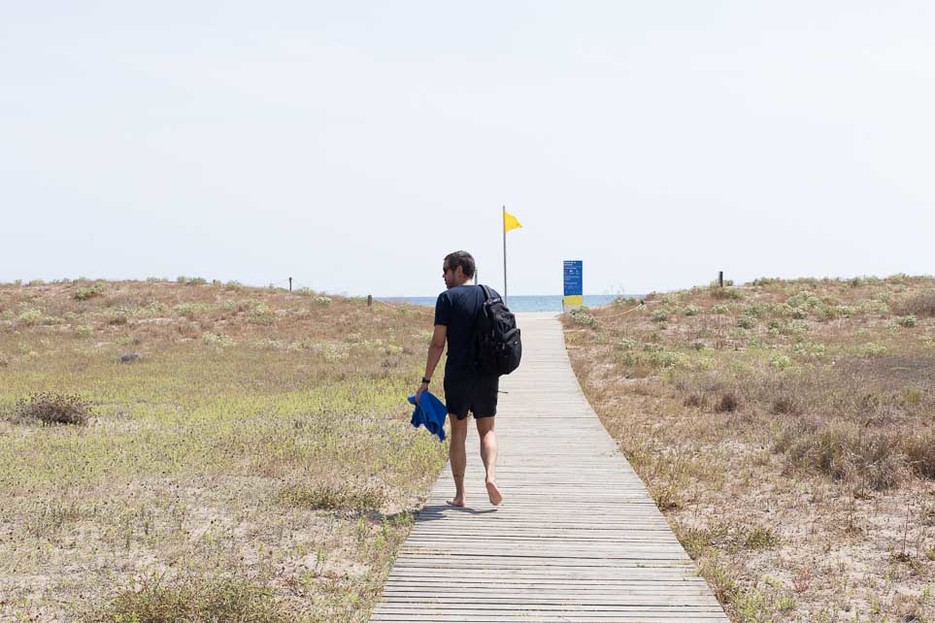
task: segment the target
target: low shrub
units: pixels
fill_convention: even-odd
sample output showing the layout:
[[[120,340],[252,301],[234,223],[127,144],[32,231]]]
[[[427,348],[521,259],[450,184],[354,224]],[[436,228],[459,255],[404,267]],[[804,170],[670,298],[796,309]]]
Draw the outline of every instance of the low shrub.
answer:
[[[755,550],[769,549],[775,547],[780,544],[781,540],[777,533],[769,527],[765,528],[757,526],[751,529],[746,533],[744,541],[744,548]]]
[[[587,326],[595,329],[598,325],[598,321],[595,317],[588,313],[588,310],[585,306],[580,308],[575,308],[570,311],[570,316],[573,322],[576,324]]]
[[[745,329],[752,329],[756,324],[756,317],[745,315],[740,317],[738,321],[738,327]]]
[[[379,509],[383,502],[385,497],[382,491],[371,487],[355,488],[349,485],[340,486],[320,485],[315,486],[301,484],[285,487],[280,493],[280,500],[292,506],[316,510],[371,511]]]
[[[928,317],[935,317],[935,291],[931,291],[918,294],[893,305],[894,312],[900,315],[910,315]]]
[[[881,429],[870,429],[851,422],[817,420],[800,418],[786,425],[775,440],[773,449],[784,454],[786,458],[792,465],[814,469],[827,475],[837,481],[847,481],[874,491],[888,490],[897,486],[901,475],[905,472],[906,458],[902,452],[896,435]]]
[[[95,622],[172,623],[177,621],[208,622],[234,621],[264,623],[286,623],[294,620],[294,616],[285,609],[275,598],[272,590],[243,579],[217,579],[209,581],[199,580],[181,581],[165,586],[158,580],[145,583],[141,586],[132,586],[123,591],[108,605],[101,609],[89,620]]]
[[[17,322],[21,323],[27,326],[34,326],[40,324],[42,324],[45,319],[45,315],[41,309],[30,307],[23,310],[16,318]]]
[[[105,289],[100,285],[96,285],[89,287],[81,287],[76,290],[73,296],[74,299],[80,301],[84,301],[103,295]]]
[[[935,481],[935,430],[931,429],[906,437],[903,441],[902,448],[908,459],[910,469],[918,476]]]
[[[234,339],[228,336],[222,334],[218,334],[210,332],[207,332],[202,335],[202,342],[207,345],[222,347],[222,348],[234,346],[236,343]]]
[[[740,407],[740,401],[737,395],[732,391],[727,391],[722,394],[715,406],[715,411],[721,413],[734,412]]]
[[[264,302],[255,308],[249,316],[248,321],[253,324],[269,326],[274,324],[275,318],[275,314]]]
[[[917,323],[917,319],[915,315],[905,315],[907,316],[902,316],[897,319],[897,322],[900,326],[908,328],[915,327]]]
[[[27,399],[18,400],[14,409],[14,419],[23,422],[38,422],[44,425],[66,424],[71,425],[86,425],[92,414],[90,404],[77,395],[67,395],[43,392],[32,395]]]
[[[744,297],[739,290],[728,287],[712,287],[710,290],[710,295],[716,299],[727,299],[738,300]]]

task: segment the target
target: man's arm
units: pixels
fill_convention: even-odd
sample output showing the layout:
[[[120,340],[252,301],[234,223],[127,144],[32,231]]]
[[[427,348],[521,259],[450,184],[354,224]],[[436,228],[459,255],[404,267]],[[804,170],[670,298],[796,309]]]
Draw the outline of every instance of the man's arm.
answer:
[[[418,390],[416,395],[417,402],[428,388],[430,383],[424,382],[425,379],[431,379],[436,368],[444,351],[447,333],[447,325],[435,325],[433,335],[428,350],[424,379]]]

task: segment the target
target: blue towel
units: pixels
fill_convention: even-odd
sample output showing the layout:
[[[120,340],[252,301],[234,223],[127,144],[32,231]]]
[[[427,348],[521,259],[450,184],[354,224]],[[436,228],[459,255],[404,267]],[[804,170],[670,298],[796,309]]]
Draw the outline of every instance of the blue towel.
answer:
[[[430,432],[438,437],[440,442],[445,439],[445,433],[444,426],[447,415],[447,407],[435,396],[426,390],[421,397],[419,403],[416,403],[415,395],[411,395],[407,398],[409,403],[415,405],[412,415],[411,424],[415,427],[422,425]]]

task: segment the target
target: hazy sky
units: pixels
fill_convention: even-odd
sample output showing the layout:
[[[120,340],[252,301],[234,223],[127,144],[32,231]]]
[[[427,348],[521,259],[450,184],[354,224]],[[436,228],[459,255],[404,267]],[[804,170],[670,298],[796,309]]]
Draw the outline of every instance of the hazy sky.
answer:
[[[294,277],[296,285],[334,293],[429,296],[442,289],[441,262],[446,252],[462,248],[475,253],[482,281],[502,287],[501,205],[505,205],[525,226],[508,234],[510,294],[562,294],[562,259],[582,259],[586,293],[643,293],[709,283],[720,269],[739,283],[761,276],[843,276],[935,273],[935,2],[843,1],[374,2],[1,1],[0,9],[0,281],[77,277],[128,278],[195,276],[262,285]]]

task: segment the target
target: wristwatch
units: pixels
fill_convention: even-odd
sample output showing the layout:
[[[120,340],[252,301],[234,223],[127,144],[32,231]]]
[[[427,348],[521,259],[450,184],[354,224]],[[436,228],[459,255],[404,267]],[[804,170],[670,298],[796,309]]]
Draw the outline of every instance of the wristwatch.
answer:
[[[426,384],[430,384],[431,383],[431,379],[427,377],[422,377],[422,383]]]

